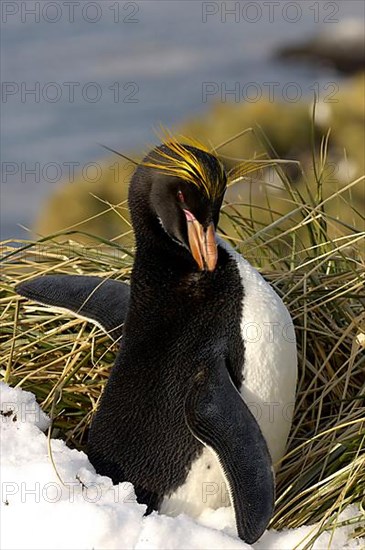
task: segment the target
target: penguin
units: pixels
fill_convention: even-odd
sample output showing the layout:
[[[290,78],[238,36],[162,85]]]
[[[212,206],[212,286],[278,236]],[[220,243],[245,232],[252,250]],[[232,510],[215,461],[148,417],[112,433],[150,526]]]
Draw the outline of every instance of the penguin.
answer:
[[[282,300],[255,268],[216,234],[220,211],[227,184],[227,176],[219,158],[201,145],[184,143],[170,137],[144,157],[132,176],[128,199],[136,243],[136,249],[130,284],[82,276],[45,276],[22,283],[17,287],[18,293],[47,305],[61,307],[98,323],[114,339],[121,339],[119,352],[90,427],[87,455],[97,472],[110,477],[115,484],[125,480],[133,483],[138,502],[145,504],[147,514],[155,510],[172,515],[184,512],[195,518],[206,509],[233,504],[238,536],[249,545],[260,538],[272,517],[275,498],[274,464],[283,456],[292,418],[297,378],[297,353],[292,319]]]

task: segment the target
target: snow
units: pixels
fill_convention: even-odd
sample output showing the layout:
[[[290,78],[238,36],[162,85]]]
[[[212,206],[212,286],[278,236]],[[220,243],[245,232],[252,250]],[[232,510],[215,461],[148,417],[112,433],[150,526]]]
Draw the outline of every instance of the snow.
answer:
[[[145,506],[137,503],[132,484],[125,482],[113,487],[111,479],[96,474],[85,453],[67,447],[62,440],[51,440],[52,455],[56,470],[52,464],[48,451],[46,431],[50,420],[41,410],[32,393],[0,383],[1,471],[1,532],[0,545],[4,550],[17,549],[71,549],[175,549],[278,549],[282,550],[303,547],[316,530],[316,526],[306,526],[293,530],[278,532],[268,530],[258,542],[251,547],[237,538],[233,512],[230,507],[215,510],[207,509],[196,521],[183,514],[174,518],[154,513],[144,518]],[[341,526],[332,533],[323,533],[312,548],[359,549],[365,544],[365,539],[350,540],[351,526]],[[358,507],[351,505],[338,518],[339,522],[359,515]]]

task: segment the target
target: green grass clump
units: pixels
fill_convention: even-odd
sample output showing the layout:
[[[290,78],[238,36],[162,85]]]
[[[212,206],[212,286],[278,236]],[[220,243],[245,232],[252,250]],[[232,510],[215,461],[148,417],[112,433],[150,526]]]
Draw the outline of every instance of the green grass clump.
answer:
[[[321,521],[321,531],[332,529],[340,512],[349,504],[357,503],[364,512],[365,478],[365,362],[364,217],[354,204],[352,198],[364,184],[364,177],[357,177],[338,189],[328,188],[326,165],[328,143],[325,135],[317,149],[313,148],[311,178],[302,170],[303,184],[301,190],[293,184],[280,163],[274,168],[283,190],[280,197],[268,186],[265,193],[265,207],[249,202],[226,202],[223,208],[221,234],[241,250],[245,257],[258,267],[282,296],[294,320],[298,342],[299,380],[294,420],[287,450],[277,477],[277,504],[272,526],[278,530]],[[24,300],[15,294],[14,287],[20,281],[47,273],[96,274],[128,281],[133,259],[133,249],[123,248],[117,241],[94,238],[93,245],[81,245],[74,230],[66,234],[50,236],[37,242],[2,243],[1,324],[2,329],[0,366],[3,379],[12,385],[34,392],[43,409],[53,416],[52,435],[65,438],[71,446],[84,449],[89,423],[114,361],[116,347],[101,331],[82,321],[58,314]],[[363,515],[351,519],[355,536],[364,534]],[[263,133],[268,155],[276,156],[271,143]],[[342,209],[353,213],[354,224],[341,216]],[[110,202],[103,209],[116,212],[116,207]],[[269,223],[263,222],[261,214],[264,207]],[[341,205],[336,216],[333,212],[333,204]],[[310,548],[315,540],[308,539],[306,548]]]

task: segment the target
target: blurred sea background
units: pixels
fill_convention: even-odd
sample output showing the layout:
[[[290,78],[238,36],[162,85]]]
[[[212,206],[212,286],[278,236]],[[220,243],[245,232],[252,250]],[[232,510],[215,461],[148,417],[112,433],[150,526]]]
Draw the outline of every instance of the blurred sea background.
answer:
[[[261,15],[257,20],[253,3],[239,2],[248,9],[237,18],[227,13],[224,23],[221,2],[169,1],[152,1],[131,2],[75,2],[73,22],[65,2],[41,2],[39,15],[30,15],[37,2],[4,2],[2,8],[1,59],[1,73],[3,85],[1,135],[2,157],[1,200],[1,239],[24,238],[31,236],[22,226],[31,228],[45,201],[68,177],[70,164],[76,163],[76,172],[87,163],[97,161],[107,155],[98,143],[102,143],[124,152],[147,150],[149,145],[156,142],[155,129],[161,124],[171,127],[208,110],[212,102],[221,102],[220,92],[204,98],[202,94],[203,83],[216,83],[221,92],[222,82],[230,90],[237,81],[242,86],[251,82],[268,91],[264,83],[280,83],[275,93],[280,95],[285,84],[293,82],[299,86],[304,98],[312,99],[314,82],[320,91],[332,81],[340,88],[350,77],[337,71],[334,66],[295,62],[287,63],[273,55],[281,46],[308,40],[313,36],[344,25],[358,27],[364,20],[364,3],[360,0],[329,2],[257,2],[261,7]],[[39,97],[21,93],[39,86]],[[49,178],[42,177],[42,168],[49,165]],[[208,4],[211,11],[218,9],[218,13],[202,15]],[[30,13],[21,13],[21,4],[25,4]],[[28,172],[36,167],[38,162],[40,174]],[[70,100],[70,85],[74,90],[74,101]],[[226,1],[227,10],[237,3]],[[227,95],[227,101],[235,101],[234,95]],[[93,102],[96,93],[101,93],[100,98]],[[293,22],[299,9],[300,19]]]

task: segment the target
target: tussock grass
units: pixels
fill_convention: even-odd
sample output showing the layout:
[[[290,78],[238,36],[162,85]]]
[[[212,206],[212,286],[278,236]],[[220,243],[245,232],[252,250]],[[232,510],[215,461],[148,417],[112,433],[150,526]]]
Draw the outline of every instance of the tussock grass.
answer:
[[[312,155],[316,184],[300,191],[288,180],[279,163],[275,169],[286,190],[284,214],[277,199],[273,209],[269,185],[267,189],[266,213],[270,216],[270,224],[263,223],[260,208],[246,203],[225,204],[223,210],[224,234],[264,275],[284,298],[295,322],[299,359],[299,381],[294,420],[287,451],[277,478],[277,505],[272,527],[280,529],[321,521],[321,530],[332,529],[340,512],[350,503],[361,504],[360,515],[352,519],[354,536],[364,534],[365,456],[365,356],[364,219],[361,212],[356,211],[356,226],[341,220],[341,209],[333,216],[332,202],[352,208],[352,192],[364,183],[364,178],[358,178],[340,189],[328,192],[325,175],[327,138],[325,136],[318,153]],[[50,236],[37,242],[2,243],[1,322],[1,374],[9,384],[34,392],[43,409],[53,416],[53,436],[64,437],[70,445],[84,448],[89,423],[114,360],[116,347],[101,331],[84,322],[26,302],[15,294],[14,285],[22,280],[47,273],[97,274],[128,281],[134,254],[114,242],[94,238],[94,246],[87,247],[72,240],[73,234]],[[269,158],[275,158],[275,151],[266,143]],[[309,537],[306,548],[311,548],[313,541]]]

